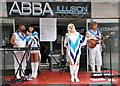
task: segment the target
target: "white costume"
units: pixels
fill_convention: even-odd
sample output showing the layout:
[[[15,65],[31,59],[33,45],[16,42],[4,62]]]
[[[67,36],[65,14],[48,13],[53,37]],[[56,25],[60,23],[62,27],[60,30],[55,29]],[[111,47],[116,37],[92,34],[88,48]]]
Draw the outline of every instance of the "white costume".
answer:
[[[15,36],[15,40],[14,40],[17,46],[20,47],[25,47],[26,45],[26,39],[27,35],[22,36],[21,33],[17,32],[13,33]],[[19,62],[20,64],[22,59],[22,58],[25,52],[26,51],[14,51],[15,54]],[[21,72],[21,76],[25,76],[23,74],[24,71],[25,73],[26,65],[27,65],[26,62],[26,57],[24,57],[22,64],[22,68],[23,72]],[[15,75],[17,71],[17,70],[19,66],[19,65],[14,55],[14,61]],[[20,78],[19,73],[20,72],[19,70],[16,77],[19,78]]]
[[[39,33],[35,32],[30,35],[32,36],[27,36],[27,40],[29,47],[40,47],[39,41],[38,34]],[[30,53],[39,53],[41,51],[39,50],[32,50],[34,51],[30,51]],[[32,40],[33,39],[35,40]]]
[[[70,60],[72,64],[73,65],[70,65],[71,80],[73,83],[74,81],[75,79],[77,83],[78,82],[79,82],[78,76],[77,78],[79,67],[79,63],[77,66],[77,62],[79,62],[81,53],[81,47],[84,45],[86,45],[86,38],[82,36],[79,32],[75,32],[77,33],[70,33],[70,36],[68,36],[68,33],[67,34],[66,32],[64,45],[67,49],[67,54],[70,58]],[[68,37],[68,43],[67,41],[66,37],[67,38]]]
[[[38,34],[39,33],[35,32],[30,35],[32,36],[28,36],[27,39],[27,40],[29,47],[40,47],[39,38],[38,39]],[[37,77],[37,72],[39,64],[39,62],[31,62],[32,73],[32,77],[35,78]],[[30,51],[31,54],[38,53],[39,53],[39,60],[41,60],[41,57],[40,50],[34,50]]]
[[[89,48],[89,60],[92,71],[93,72],[95,72],[95,65],[97,65],[97,71],[100,72],[101,72],[102,58],[101,53],[102,49],[101,44],[97,44],[94,48]],[[93,30],[88,30],[87,33],[89,34],[89,38],[94,37],[99,37],[97,38],[101,39],[101,33],[98,29],[95,33]]]

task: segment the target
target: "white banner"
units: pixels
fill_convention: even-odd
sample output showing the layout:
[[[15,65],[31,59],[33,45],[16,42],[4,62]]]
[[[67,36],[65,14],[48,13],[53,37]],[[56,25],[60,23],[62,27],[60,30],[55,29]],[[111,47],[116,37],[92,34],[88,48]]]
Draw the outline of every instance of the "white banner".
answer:
[[[57,20],[56,18],[40,18],[40,41],[55,41],[56,39],[57,34],[56,30],[56,26]]]

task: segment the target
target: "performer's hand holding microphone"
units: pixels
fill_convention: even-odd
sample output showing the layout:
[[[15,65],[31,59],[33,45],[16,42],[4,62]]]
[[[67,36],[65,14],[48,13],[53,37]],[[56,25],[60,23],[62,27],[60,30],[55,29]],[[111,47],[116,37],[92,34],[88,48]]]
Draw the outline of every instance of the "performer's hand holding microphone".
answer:
[[[27,31],[27,35],[32,36],[32,33],[31,33]]]
[[[27,31],[27,35],[31,36],[33,42],[34,40],[35,42],[34,37],[32,37],[32,33],[31,33]]]

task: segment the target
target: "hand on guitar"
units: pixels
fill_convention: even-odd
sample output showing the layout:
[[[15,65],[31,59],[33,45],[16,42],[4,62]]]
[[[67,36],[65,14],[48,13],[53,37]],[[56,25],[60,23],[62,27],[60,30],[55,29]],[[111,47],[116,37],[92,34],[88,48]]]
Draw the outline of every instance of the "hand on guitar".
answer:
[[[93,39],[92,39],[88,41],[92,44],[96,44],[96,41]]]
[[[105,38],[102,39],[105,40],[108,38],[110,38],[110,37],[108,34]]]
[[[98,43],[98,40],[100,40],[96,37],[90,37],[92,38],[88,38],[88,45],[90,48],[94,48]]]
[[[98,40],[100,39],[96,37],[92,37],[89,39]]]
[[[90,48],[94,48],[97,44],[100,44],[99,39],[100,41],[100,39],[96,37],[92,37],[88,39],[88,45]],[[106,37],[102,39],[104,40],[110,37],[111,36],[106,36]]]
[[[92,38],[87,38],[88,42],[90,41],[88,40],[96,40],[96,41],[100,39],[96,37],[90,37]]]

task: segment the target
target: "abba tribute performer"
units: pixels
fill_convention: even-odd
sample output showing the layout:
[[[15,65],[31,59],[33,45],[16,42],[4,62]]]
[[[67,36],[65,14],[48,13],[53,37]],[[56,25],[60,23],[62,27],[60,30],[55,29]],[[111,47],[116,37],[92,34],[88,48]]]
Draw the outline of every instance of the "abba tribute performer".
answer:
[[[30,52],[31,65],[32,71],[32,76],[31,77],[33,78],[37,78],[38,73],[37,75],[39,63],[39,56],[41,58],[40,50],[33,50],[31,51]],[[27,41],[28,47],[40,47],[39,38],[38,39],[38,34],[35,30],[34,32],[34,27],[32,26],[31,25],[28,29],[27,35],[28,33]]]
[[[26,63],[26,58],[25,58],[23,59],[24,54],[26,52],[24,51],[14,51],[14,52],[16,56],[16,59],[14,55],[14,65],[16,77],[18,79],[22,77],[24,77],[24,75],[26,68],[27,64]],[[20,25],[18,29],[18,32],[14,32],[10,40],[10,43],[16,48],[26,47],[26,37],[27,39],[26,29],[25,25]],[[18,70],[19,67],[19,63],[21,63],[22,59],[24,60],[23,61],[21,65],[22,67],[22,71]]]
[[[66,54],[70,63],[70,70],[71,78],[71,82],[79,82],[80,81],[77,76],[78,75],[79,65],[80,58],[81,52],[81,47],[85,45],[86,45],[86,43],[87,39],[80,34],[80,33],[76,31],[74,24],[70,23],[69,25],[68,23],[67,31],[68,29],[68,33],[65,34],[65,38],[64,45],[67,49],[67,53],[66,51],[67,54]]]
[[[89,55],[90,65],[93,73],[95,73],[96,72],[95,69],[95,65],[97,65],[97,72],[99,72],[101,72],[102,61],[102,57],[101,54],[102,50],[101,41],[98,40],[102,40],[100,39],[105,40],[110,37],[108,36],[107,36],[103,38],[103,35],[102,35],[100,30],[98,30],[98,23],[94,21],[92,22],[91,23],[90,28],[87,32],[86,34],[86,38],[92,38],[92,40],[90,39],[86,40],[88,41],[89,49]],[[95,46],[91,48],[90,45],[91,43],[92,47],[94,44]],[[94,42],[93,40],[94,38]]]

